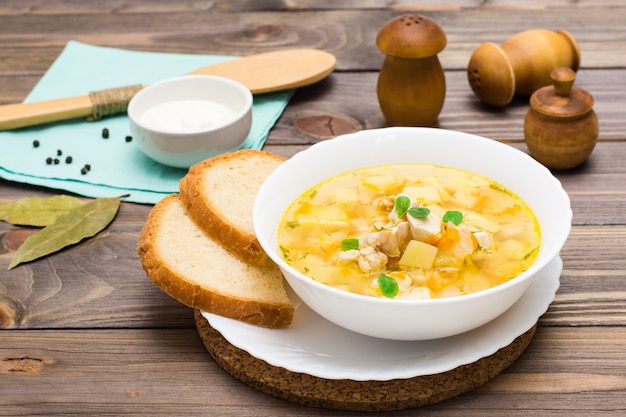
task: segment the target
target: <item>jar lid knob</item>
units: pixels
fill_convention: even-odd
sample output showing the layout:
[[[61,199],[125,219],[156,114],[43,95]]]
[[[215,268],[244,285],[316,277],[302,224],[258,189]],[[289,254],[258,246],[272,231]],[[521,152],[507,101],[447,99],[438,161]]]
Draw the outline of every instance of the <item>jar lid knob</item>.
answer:
[[[570,68],[566,67],[561,67],[554,69],[551,73],[551,78],[553,82],[555,94],[562,97],[567,97],[570,95],[576,76],[576,72]]]
[[[552,85],[544,86],[533,93],[530,99],[530,106],[538,112],[550,117],[567,118],[574,118],[579,117],[589,112],[592,108],[594,101],[593,96],[583,89],[573,85],[576,77],[576,72],[569,68],[565,67],[558,67],[551,72]]]

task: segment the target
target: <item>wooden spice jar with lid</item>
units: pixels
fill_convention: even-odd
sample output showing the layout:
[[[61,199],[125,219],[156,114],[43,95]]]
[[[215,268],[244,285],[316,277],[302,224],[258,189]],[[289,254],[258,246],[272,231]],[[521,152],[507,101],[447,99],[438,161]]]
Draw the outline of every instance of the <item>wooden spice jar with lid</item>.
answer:
[[[597,116],[593,109],[594,99],[587,91],[573,86],[576,74],[571,68],[559,67],[552,71],[551,76],[553,85],[540,88],[530,97],[530,108],[527,113],[524,122],[524,137],[531,155],[537,160],[549,168],[556,169],[570,169],[582,164],[588,157],[594,149],[599,133],[599,124]]]
[[[382,27],[377,36],[376,45],[386,56],[380,71],[377,84],[377,94],[380,107],[388,125],[395,126],[434,126],[438,124],[438,117],[444,103],[446,88],[445,75],[437,55],[447,45],[447,38],[441,27],[431,19],[418,14],[396,16]]]
[[[474,93],[481,101],[494,106],[505,106],[511,102],[515,94],[523,96],[530,96],[535,90],[551,84],[550,75],[551,71],[559,67],[568,67],[577,72],[580,62],[580,52],[577,42],[571,34],[564,30],[551,31],[542,29],[531,29],[516,34],[499,46],[490,42],[480,45],[473,53],[468,64],[467,73],[468,81]]]

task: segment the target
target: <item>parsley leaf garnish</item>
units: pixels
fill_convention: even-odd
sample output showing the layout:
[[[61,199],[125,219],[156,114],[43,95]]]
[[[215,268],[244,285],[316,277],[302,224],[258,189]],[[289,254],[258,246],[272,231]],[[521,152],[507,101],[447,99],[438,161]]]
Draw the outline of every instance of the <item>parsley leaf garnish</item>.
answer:
[[[393,278],[392,278],[385,274],[380,274],[378,278],[378,284],[382,294],[386,297],[391,298],[395,297],[398,293],[399,290],[397,281]]]
[[[345,239],[341,241],[340,246],[342,251],[346,251],[356,249],[360,248],[359,247],[359,240],[355,238],[348,238],[350,239]]]
[[[429,209],[425,207],[413,207],[409,209],[408,210],[408,215],[409,213],[412,217],[419,218],[423,218],[427,217],[430,213]]]
[[[457,211],[447,211],[444,215],[442,219],[444,223],[446,223],[450,221],[456,225],[458,225],[462,222],[463,218],[463,214],[461,212]]]
[[[410,201],[409,197],[401,195],[402,196],[399,196],[395,199],[394,208],[399,218],[402,218],[408,210],[410,206]]]

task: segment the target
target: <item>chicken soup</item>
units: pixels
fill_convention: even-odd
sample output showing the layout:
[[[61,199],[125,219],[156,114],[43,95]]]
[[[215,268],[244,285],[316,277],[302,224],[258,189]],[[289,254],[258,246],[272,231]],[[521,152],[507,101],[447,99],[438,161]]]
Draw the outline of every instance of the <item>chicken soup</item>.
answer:
[[[427,164],[397,164],[358,169],[331,178],[311,188],[291,204],[281,220],[278,236],[282,257],[293,267],[312,279],[337,288],[359,294],[400,299],[424,299],[456,296],[480,291],[500,284],[518,275],[529,267],[537,257],[541,240],[539,224],[530,207],[515,194],[501,185],[484,177],[461,170]]]

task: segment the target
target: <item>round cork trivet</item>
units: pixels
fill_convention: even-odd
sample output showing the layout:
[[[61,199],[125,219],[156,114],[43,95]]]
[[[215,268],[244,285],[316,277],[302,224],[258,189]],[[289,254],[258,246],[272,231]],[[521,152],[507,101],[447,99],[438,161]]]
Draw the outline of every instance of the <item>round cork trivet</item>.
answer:
[[[518,337],[510,344],[491,355],[442,373],[385,381],[359,381],[347,379],[327,379],[290,371],[280,367],[273,366],[232,345],[216,330],[212,328],[197,308],[194,313],[197,330],[205,347],[221,368],[240,381],[268,395],[304,405],[337,410],[358,411],[388,411],[419,407],[439,402],[460,395],[484,384],[499,374],[513,363],[523,352],[531,341],[536,329],[536,325]]]

